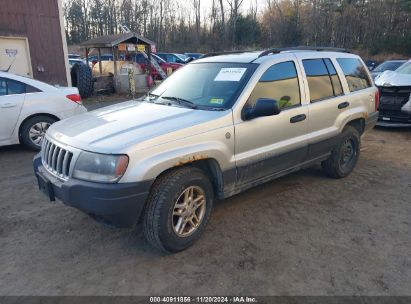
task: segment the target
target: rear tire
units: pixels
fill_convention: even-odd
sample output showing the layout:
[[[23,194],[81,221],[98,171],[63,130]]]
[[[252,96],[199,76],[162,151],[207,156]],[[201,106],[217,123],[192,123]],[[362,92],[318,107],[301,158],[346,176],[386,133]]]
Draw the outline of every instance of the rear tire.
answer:
[[[40,151],[42,142],[44,138],[46,132],[50,125],[51,125],[57,121],[57,119],[49,116],[42,115],[38,115],[31,118],[24,122],[20,130],[20,138],[22,143],[28,148],[36,151]]]
[[[209,180],[200,169],[189,167],[183,167],[166,173],[158,178],[153,186],[147,201],[143,222],[143,229],[144,235],[149,244],[162,251],[170,253],[181,251],[187,248],[200,238],[206,227],[213,205],[213,189]]]
[[[322,162],[322,166],[325,173],[330,177],[338,179],[339,178],[343,178],[347,176],[352,172],[356,165],[360,154],[360,136],[358,131],[354,127],[350,126],[346,126],[343,131],[341,135],[341,140],[337,147],[334,148],[330,157],[326,160]]]

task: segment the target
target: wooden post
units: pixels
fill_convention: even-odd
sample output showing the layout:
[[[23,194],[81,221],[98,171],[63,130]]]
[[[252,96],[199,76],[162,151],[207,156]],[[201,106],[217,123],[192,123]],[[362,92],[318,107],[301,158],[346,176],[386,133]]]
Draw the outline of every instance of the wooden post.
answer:
[[[118,52],[118,48],[115,46],[112,47],[113,58],[114,62],[113,63],[114,69],[113,73],[114,71],[113,79],[114,91],[117,92],[118,84],[119,78],[118,80],[117,66]]]
[[[89,48],[86,48],[86,61],[88,67],[89,65]]]
[[[99,65],[99,67],[100,76],[102,76],[102,69],[101,54],[101,48],[98,48]]]
[[[151,51],[151,46],[150,44],[146,44],[146,48],[148,48],[147,56],[148,58],[148,65],[147,63],[148,69],[148,75],[151,75],[151,56],[152,58]]]
[[[117,73],[117,64],[118,52],[118,48],[114,46],[112,49],[113,55],[114,64],[113,62],[114,68],[114,76],[116,79]]]

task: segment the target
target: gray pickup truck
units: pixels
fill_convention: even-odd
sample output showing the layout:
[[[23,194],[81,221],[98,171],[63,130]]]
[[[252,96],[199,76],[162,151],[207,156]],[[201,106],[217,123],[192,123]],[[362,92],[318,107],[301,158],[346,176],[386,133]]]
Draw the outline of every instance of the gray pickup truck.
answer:
[[[198,239],[205,229],[215,198],[223,199],[260,184],[321,161],[326,174],[334,178],[343,178],[353,170],[359,157],[361,135],[376,124],[379,94],[362,60],[357,56],[343,50],[316,49],[312,50],[292,49],[272,49],[262,52],[240,52],[208,55],[183,67],[144,97],[76,116],[52,125],[47,132],[41,151],[34,159],[34,168],[40,189],[52,200],[58,199],[67,205],[80,209],[103,223],[123,227],[133,226],[141,220],[145,236],[149,243],[164,251],[175,252],[185,249]]]

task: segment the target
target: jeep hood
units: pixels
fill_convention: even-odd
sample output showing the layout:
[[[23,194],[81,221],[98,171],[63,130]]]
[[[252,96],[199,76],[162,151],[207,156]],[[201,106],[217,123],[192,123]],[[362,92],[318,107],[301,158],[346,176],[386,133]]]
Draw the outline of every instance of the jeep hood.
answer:
[[[138,148],[144,148],[156,145],[205,132],[211,128],[209,122],[227,115],[227,111],[209,111],[189,109],[176,106],[171,106],[135,101],[129,101],[75,116],[54,124],[48,129],[47,136],[63,144],[84,150],[105,153],[118,153],[138,144]]]
[[[382,73],[375,79],[375,84],[378,86],[411,86],[411,75],[409,74],[401,74],[394,71],[386,71]]]

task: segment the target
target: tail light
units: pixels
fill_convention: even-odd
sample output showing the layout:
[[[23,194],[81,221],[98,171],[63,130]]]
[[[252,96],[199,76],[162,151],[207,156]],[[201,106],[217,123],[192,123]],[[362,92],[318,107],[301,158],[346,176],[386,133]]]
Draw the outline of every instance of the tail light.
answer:
[[[379,88],[375,93],[375,111],[378,111],[380,99],[380,93]]]
[[[65,97],[76,103],[81,104],[82,104],[81,96],[78,94],[72,94],[68,95]]]

